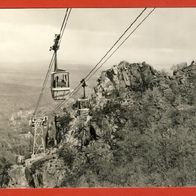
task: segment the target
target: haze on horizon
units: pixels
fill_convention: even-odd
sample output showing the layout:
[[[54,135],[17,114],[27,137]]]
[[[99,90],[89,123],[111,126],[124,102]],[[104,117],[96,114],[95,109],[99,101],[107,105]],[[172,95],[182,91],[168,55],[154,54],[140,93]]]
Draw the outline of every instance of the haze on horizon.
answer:
[[[195,8],[157,8],[154,13],[150,16],[107,63],[106,65],[118,64],[122,60],[126,60],[130,62],[140,62],[145,61],[150,64],[159,69],[163,68],[167,69],[174,64],[180,63],[185,61],[189,63],[193,60],[196,60],[196,38],[195,40],[196,28],[195,22],[196,16]],[[62,20],[66,9],[1,9],[0,12],[0,67],[6,66],[11,69],[20,66],[29,70],[31,65],[39,67],[42,66],[47,68],[49,62],[52,54],[49,50],[50,46],[53,44],[54,34],[59,32]],[[59,53],[59,61],[63,69],[63,64],[74,64],[83,65],[87,65],[91,66],[95,65],[122,33],[141,11],[142,9],[130,8],[90,9],[72,9],[70,18],[61,43],[61,47]]]

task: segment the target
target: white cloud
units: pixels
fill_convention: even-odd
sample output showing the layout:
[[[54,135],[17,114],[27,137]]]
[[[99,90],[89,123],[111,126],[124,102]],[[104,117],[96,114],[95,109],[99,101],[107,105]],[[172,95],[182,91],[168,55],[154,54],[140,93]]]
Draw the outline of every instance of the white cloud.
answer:
[[[117,63],[121,60],[127,59],[132,62],[136,62],[144,60],[157,66],[166,65],[171,65],[183,61],[190,61],[196,58],[196,41],[195,37],[196,31],[196,27],[195,23],[196,15],[195,9],[157,9],[143,25],[133,34],[108,63]],[[89,64],[96,64],[99,60],[111,46],[125,29],[142,9],[73,9],[61,44],[61,48],[59,52],[59,61],[62,65],[66,63]],[[31,9],[29,10],[0,10],[0,62],[25,63],[28,69],[28,62],[44,62],[48,63],[51,57],[51,52],[48,51],[50,46],[53,44],[54,34],[58,33],[64,13],[64,9],[43,9],[35,10]]]

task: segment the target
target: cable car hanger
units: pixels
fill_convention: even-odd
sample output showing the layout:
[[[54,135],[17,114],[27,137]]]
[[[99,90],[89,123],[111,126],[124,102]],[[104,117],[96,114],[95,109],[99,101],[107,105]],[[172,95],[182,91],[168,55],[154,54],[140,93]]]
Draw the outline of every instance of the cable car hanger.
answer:
[[[87,86],[84,78],[83,80],[82,78],[81,83],[83,85],[81,85],[83,88],[83,97],[81,98],[85,99],[86,98],[86,94],[85,89]]]
[[[67,71],[62,69],[58,69],[57,56],[57,52],[59,48],[59,46],[60,34],[55,34],[54,45],[50,47],[50,51],[53,50],[54,52],[54,72],[51,73],[51,90],[52,98],[55,100],[65,100],[70,92],[69,71],[68,73]]]

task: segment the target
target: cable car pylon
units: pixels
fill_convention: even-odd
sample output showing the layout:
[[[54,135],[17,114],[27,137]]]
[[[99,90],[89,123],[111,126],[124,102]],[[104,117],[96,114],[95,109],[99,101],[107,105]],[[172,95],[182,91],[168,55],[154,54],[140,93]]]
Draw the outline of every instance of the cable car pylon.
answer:
[[[39,117],[41,118],[37,118],[34,123],[34,135],[33,152],[33,156],[36,156],[38,154],[45,154],[46,148],[46,147],[44,139],[44,134],[45,130],[47,127],[48,122],[48,118],[46,117],[43,118]]]

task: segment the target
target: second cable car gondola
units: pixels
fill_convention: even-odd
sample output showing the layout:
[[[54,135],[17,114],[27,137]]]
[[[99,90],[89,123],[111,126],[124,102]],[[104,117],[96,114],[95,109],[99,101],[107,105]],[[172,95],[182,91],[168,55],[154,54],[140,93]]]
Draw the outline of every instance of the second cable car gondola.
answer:
[[[50,50],[54,50],[54,72],[52,72],[51,77],[51,90],[52,98],[55,100],[65,100],[70,92],[70,91],[69,72],[65,70],[61,69],[58,69],[57,62],[57,52],[59,48],[59,43],[60,35],[56,33],[54,41],[54,45],[50,48]]]
[[[88,116],[89,112],[89,100],[86,96],[85,87],[87,86],[85,81],[84,79],[80,82],[82,83],[83,91],[83,97],[78,99],[78,109],[79,115],[86,118]]]

